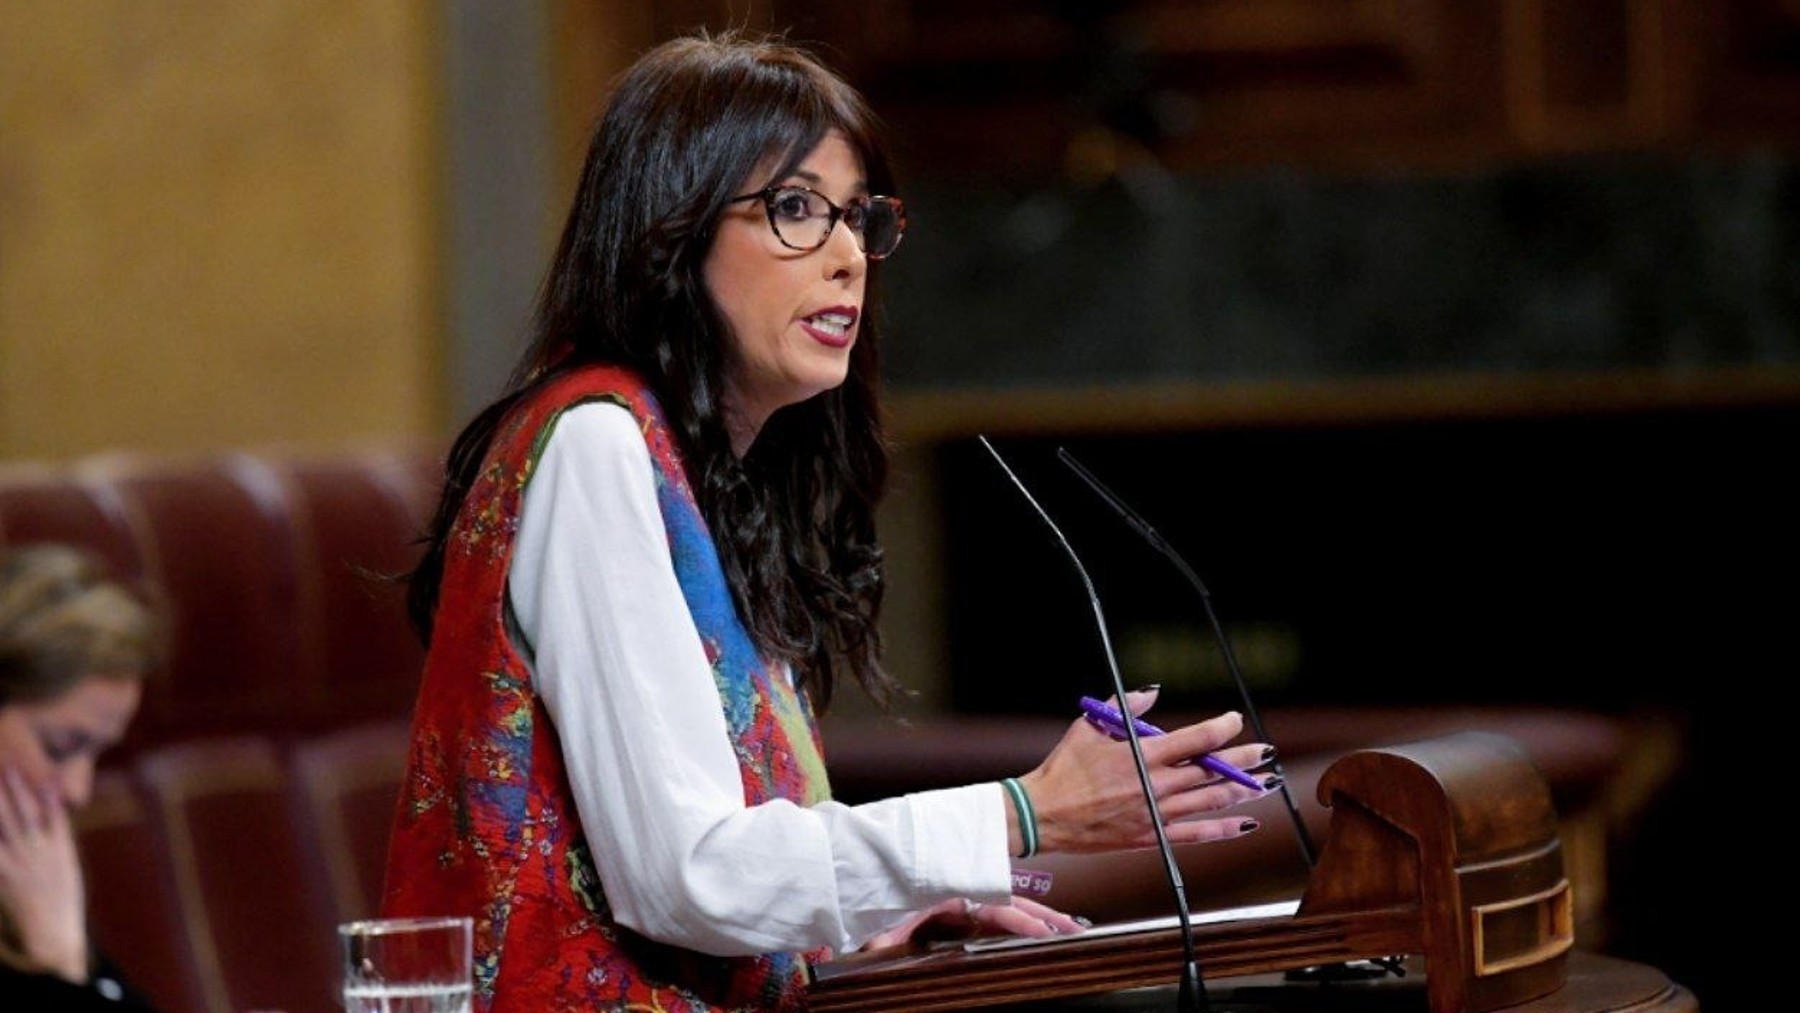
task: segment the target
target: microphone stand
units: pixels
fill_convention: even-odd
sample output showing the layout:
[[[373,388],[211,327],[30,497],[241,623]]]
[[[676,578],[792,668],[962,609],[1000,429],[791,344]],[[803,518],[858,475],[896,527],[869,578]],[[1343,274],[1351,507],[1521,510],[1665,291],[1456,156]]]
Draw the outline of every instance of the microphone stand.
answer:
[[[1131,527],[1153,547],[1171,561],[1197,591],[1214,634],[1244,707],[1245,714],[1258,740],[1274,745],[1266,731],[1221,623],[1213,607],[1209,590],[1198,575],[1169,543],[1147,522],[1082,465],[1066,449],[1058,447],[1057,454],[1060,460],[1079,477]],[[1361,962],[1329,965],[1288,973],[1289,979],[1326,981],[1359,979],[1369,976],[1360,965],[1372,965],[1374,974],[1405,975],[1400,956],[1388,956]],[[1280,791],[1294,827],[1296,839],[1309,872],[1316,867],[1316,850],[1277,755],[1271,763],[1271,770],[1281,778]]]
[[[1169,559],[1196,590],[1243,705],[1245,714],[1258,741],[1274,745],[1267,733],[1224,630],[1213,606],[1209,590],[1198,575],[1162,536],[1063,448],[1058,447],[1057,456],[1127,523],[1155,549]],[[1298,844],[1309,871],[1316,866],[1316,850],[1284,773],[1278,752],[1270,767],[1280,779],[1280,791],[1294,827]]]
[[[1183,963],[1178,996],[1178,1010],[1182,1013],[1202,1013],[1209,1009],[1198,958],[1192,936],[1191,919],[1183,881],[1166,833],[1137,732],[1132,721],[1126,720],[1123,724],[1141,788],[1149,810],[1157,844],[1175,900],[1183,947]],[[1085,588],[1095,617],[1120,711],[1128,716],[1126,691],[1113,648],[1099,597],[1085,567],[1061,531],[983,434],[978,440],[1050,530],[1073,564]]]

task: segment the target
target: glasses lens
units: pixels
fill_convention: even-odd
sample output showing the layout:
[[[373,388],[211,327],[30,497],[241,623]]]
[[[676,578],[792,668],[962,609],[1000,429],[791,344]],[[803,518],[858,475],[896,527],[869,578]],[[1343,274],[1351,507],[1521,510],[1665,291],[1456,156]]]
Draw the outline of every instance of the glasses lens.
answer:
[[[827,237],[834,218],[830,204],[820,195],[805,188],[783,188],[773,192],[768,199],[771,221],[778,237],[786,244],[797,249],[813,249],[823,244]]]
[[[858,229],[864,254],[872,259],[881,259],[891,254],[898,245],[904,233],[905,221],[904,205],[898,198],[873,197],[855,207],[852,212],[860,212],[860,222],[853,222],[852,227]]]
[[[839,214],[827,198],[807,188],[785,187],[767,192],[766,200],[771,223],[778,238],[789,247],[802,250],[816,249],[826,242]],[[846,226],[854,232],[866,256],[872,259],[881,259],[892,253],[899,243],[905,228],[904,205],[897,197],[874,197],[855,201],[841,212]]]

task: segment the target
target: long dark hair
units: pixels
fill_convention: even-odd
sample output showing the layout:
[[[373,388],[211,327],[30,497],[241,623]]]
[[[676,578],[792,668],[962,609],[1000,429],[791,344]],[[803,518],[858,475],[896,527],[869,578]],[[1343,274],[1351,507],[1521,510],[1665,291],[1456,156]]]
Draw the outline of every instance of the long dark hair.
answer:
[[[791,662],[820,712],[829,705],[836,677],[846,668],[880,705],[887,705],[898,688],[881,667],[877,625],[883,592],[882,555],[875,536],[874,512],[887,480],[887,453],[878,406],[878,324],[873,313],[864,313],[843,385],[772,414],[744,459],[733,454],[722,411],[728,328],[703,283],[702,268],[722,209],[754,166],[779,162],[770,182],[788,175],[831,129],[841,131],[861,158],[872,193],[894,193],[892,173],[872,112],[853,89],[809,54],[781,39],[734,34],[682,37],[653,48],[625,73],[592,137],[578,188],[538,302],[534,340],[515,370],[505,394],[475,417],[451,445],[443,491],[419,566],[409,575],[409,611],[422,640],[430,641],[450,531],[502,418],[518,403],[569,368],[600,362],[629,366],[648,382],[669,420],[742,619],[763,654]],[[878,264],[870,263],[864,302],[877,305]]]

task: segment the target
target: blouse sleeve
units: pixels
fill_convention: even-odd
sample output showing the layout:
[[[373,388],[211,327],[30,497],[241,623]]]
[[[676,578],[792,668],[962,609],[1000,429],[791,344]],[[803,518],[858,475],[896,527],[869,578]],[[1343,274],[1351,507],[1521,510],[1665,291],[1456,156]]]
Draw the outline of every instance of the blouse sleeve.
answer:
[[[919,793],[852,807],[829,801],[805,808],[783,799],[748,807],[719,696],[697,631],[674,573],[647,446],[631,413],[615,404],[593,403],[564,412],[525,491],[508,589],[521,646],[560,740],[577,809],[611,910],[618,921],[649,938],[721,956],[827,947],[845,950],[915,910],[957,895],[998,903],[1011,895],[1002,789],[995,783]]]

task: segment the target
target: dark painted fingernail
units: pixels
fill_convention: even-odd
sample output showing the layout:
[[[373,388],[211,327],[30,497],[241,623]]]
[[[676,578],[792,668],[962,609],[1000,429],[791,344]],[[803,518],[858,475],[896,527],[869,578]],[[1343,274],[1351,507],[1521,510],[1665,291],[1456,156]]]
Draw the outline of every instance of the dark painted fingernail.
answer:
[[[1072,916],[1072,920],[1084,928],[1091,928],[1093,923],[1090,919],[1084,916]]]
[[[1161,683],[1152,683],[1140,686],[1136,688],[1135,692],[1148,692],[1152,693],[1161,691]]]
[[[1272,761],[1276,757],[1277,752],[1274,746],[1270,745],[1264,747],[1260,758],[1264,762]]]
[[[1252,819],[1246,819],[1239,824],[1239,831],[1243,833],[1247,833],[1258,829],[1260,825],[1259,821]]]
[[[1280,787],[1283,783],[1283,777],[1272,775],[1265,778],[1262,783],[1264,790],[1273,790]]]

